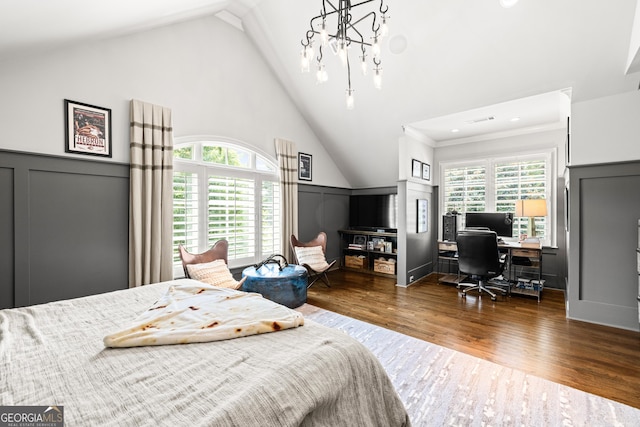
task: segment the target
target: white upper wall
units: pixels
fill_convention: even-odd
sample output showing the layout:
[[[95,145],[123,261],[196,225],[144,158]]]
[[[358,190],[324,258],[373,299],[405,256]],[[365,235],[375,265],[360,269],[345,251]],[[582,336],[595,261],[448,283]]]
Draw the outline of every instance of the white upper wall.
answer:
[[[434,150],[432,146],[434,142],[428,136],[421,136],[425,141],[419,140],[408,135],[399,138],[399,163],[398,167],[399,173],[399,181],[407,180],[412,181],[422,184],[427,184],[432,185],[434,181]],[[428,165],[430,169],[429,180],[413,177],[412,172],[413,159]]]
[[[573,104],[572,109],[571,132],[571,165],[578,165],[638,160],[640,159],[640,92],[634,91]]]
[[[69,47],[36,57],[24,57],[0,64],[0,148],[5,149],[74,157],[85,157],[80,155],[65,153],[63,100],[67,99],[112,109],[113,158],[99,160],[129,163],[129,101],[134,98],[172,108],[174,133],[176,137],[199,135],[217,135],[242,141],[275,158],[274,137],[295,141],[298,151],[313,155],[313,184],[349,188],[349,184],[244,33],[213,16],[202,18],[118,38]]]

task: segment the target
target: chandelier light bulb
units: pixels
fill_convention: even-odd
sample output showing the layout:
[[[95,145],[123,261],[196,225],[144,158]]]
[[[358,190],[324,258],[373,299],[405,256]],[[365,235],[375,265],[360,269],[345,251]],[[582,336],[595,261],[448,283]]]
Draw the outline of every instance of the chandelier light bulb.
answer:
[[[339,47],[338,54],[342,62],[343,66],[347,66],[347,58],[348,54],[347,49],[347,45],[346,41],[342,40],[340,41],[339,42]]]
[[[323,46],[327,45],[329,41],[329,38],[328,33],[326,27],[326,21],[323,17],[320,34],[321,41]]]
[[[316,75],[318,85],[319,84],[326,82],[328,79],[328,75],[324,64],[320,63],[318,65],[318,69]]]
[[[309,44],[306,48],[305,48],[307,52],[307,56],[311,62],[314,56],[314,52],[311,40]]]
[[[382,70],[380,67],[376,67],[374,71],[373,80],[374,86],[377,90],[382,88]]]
[[[380,31],[380,38],[386,37],[389,33],[389,29],[387,21],[388,19],[388,17],[383,14],[381,18],[382,20]]]
[[[380,57],[381,50],[379,42],[379,37],[377,33],[375,34],[373,38],[372,52],[374,57],[376,59]]]
[[[361,57],[361,70],[363,75],[367,75],[368,69],[368,65],[366,61],[366,56],[364,53]]]
[[[307,54],[307,50],[305,47],[301,52],[301,69],[302,73],[309,72],[310,63],[310,59],[308,55]]]
[[[352,89],[347,89],[346,92],[346,106],[348,110],[352,110],[354,109],[354,105],[355,103],[353,94],[354,90]]]

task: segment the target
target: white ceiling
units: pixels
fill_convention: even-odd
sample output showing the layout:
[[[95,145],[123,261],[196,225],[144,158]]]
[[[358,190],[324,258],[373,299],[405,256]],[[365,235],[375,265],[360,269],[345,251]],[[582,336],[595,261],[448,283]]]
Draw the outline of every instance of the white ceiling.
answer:
[[[111,0],[107,2],[80,0],[3,0],[0,4],[0,61],[69,43],[80,38],[105,38],[223,11],[231,23],[241,27],[263,52],[271,68],[354,188],[394,184],[397,179],[397,165],[388,165],[388,159],[397,157],[397,143],[404,131],[436,145],[470,142],[489,134],[504,135],[562,126],[567,113],[561,97],[577,102],[637,89],[640,78],[637,66],[629,66],[630,61],[638,58],[638,32],[632,37],[637,0],[521,0],[511,8],[502,8],[497,0],[437,0],[411,1],[387,0],[391,36],[382,42],[383,89],[373,89],[370,75],[363,77],[356,66],[352,71],[352,85],[355,90],[356,108],[348,112],[345,107],[346,72],[327,54],[328,83],[316,85],[314,73],[302,74],[299,67],[300,42],[308,28],[310,19],[320,11],[322,0]],[[359,17],[368,5],[353,9],[354,18]],[[381,164],[379,172],[373,178],[370,169]],[[471,124],[466,123],[489,117],[495,118]]]

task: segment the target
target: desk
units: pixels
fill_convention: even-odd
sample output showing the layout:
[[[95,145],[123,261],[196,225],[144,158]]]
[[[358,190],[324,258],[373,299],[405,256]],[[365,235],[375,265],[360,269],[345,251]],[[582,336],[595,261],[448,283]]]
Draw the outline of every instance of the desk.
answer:
[[[541,294],[544,286],[544,280],[542,280],[542,249],[539,245],[533,246],[528,244],[524,245],[517,243],[505,243],[498,243],[498,248],[500,252],[507,253],[507,263],[503,275],[511,284],[510,289],[510,293],[534,296],[540,301]],[[458,271],[457,275],[451,275],[450,266],[452,261],[457,261],[457,244],[453,241],[438,241],[438,269],[440,270],[441,262],[446,261],[449,265],[448,274],[438,281],[457,284],[466,278]]]

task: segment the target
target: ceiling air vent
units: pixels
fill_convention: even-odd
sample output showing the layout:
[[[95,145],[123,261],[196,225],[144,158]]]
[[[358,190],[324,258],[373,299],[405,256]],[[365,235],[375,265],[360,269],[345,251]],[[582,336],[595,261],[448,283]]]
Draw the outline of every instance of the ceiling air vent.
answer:
[[[493,116],[487,116],[489,117],[485,117],[467,121],[464,123],[469,124],[475,124],[490,121],[494,120],[496,118]]]

